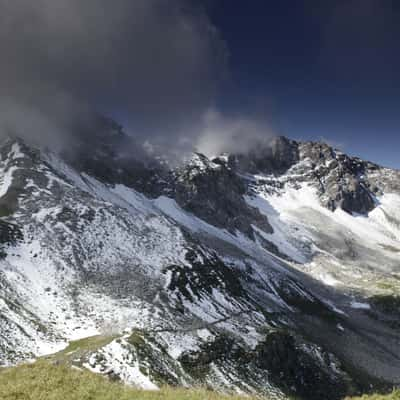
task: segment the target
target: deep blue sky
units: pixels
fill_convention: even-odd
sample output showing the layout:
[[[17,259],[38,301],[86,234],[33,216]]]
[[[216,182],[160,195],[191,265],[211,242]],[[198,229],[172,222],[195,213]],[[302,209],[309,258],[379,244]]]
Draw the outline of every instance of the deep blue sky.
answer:
[[[261,0],[238,1],[234,0],[209,0],[208,13],[228,45],[230,74],[220,96],[220,106],[230,112],[258,113],[269,118],[278,132],[293,138],[318,140],[322,138],[352,154],[400,169],[400,2],[387,0],[318,1],[282,0],[277,1]]]

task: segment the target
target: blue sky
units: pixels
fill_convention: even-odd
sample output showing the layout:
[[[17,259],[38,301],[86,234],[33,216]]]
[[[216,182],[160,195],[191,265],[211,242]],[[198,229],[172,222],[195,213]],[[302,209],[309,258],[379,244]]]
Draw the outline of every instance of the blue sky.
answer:
[[[284,0],[280,1],[256,0],[245,2],[225,0],[208,2],[208,13],[228,46],[230,74],[219,96],[219,106],[230,112],[262,114],[271,121],[277,132],[298,139],[325,140],[340,147],[347,152],[391,167],[400,168],[400,2],[382,0],[314,1],[310,0],[296,1]]]

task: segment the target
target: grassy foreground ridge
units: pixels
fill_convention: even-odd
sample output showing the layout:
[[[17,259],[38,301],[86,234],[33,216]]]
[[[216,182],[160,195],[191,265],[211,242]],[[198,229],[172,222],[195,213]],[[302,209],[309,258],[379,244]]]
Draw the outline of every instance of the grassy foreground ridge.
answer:
[[[236,396],[227,396],[206,390],[194,389],[163,388],[159,391],[144,391],[125,386],[111,381],[90,371],[73,368],[66,364],[55,365],[47,360],[41,360],[31,364],[25,364],[17,367],[0,369],[0,400],[140,400],[255,400],[256,398]],[[365,396],[352,400],[400,400],[400,391],[386,396],[375,395],[371,396]]]
[[[354,398],[351,400],[400,400],[400,391],[395,391],[391,394],[385,395],[375,395],[367,396],[367,395],[360,397]]]
[[[39,361],[32,364],[27,364],[12,368],[0,370],[0,400],[137,400],[235,400],[244,400],[244,397],[234,396],[224,396],[213,392],[202,390],[192,390],[165,388],[159,391],[143,391],[131,388],[118,383],[113,383],[101,376],[87,371],[74,369],[66,365],[55,365],[47,361]]]

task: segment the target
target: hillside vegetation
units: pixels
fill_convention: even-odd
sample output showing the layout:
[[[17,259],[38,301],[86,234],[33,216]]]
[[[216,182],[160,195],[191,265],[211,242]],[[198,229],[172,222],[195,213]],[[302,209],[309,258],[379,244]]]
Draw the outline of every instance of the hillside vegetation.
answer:
[[[21,365],[17,367],[0,369],[0,400],[140,400],[256,400],[256,398],[224,395],[215,392],[202,389],[181,389],[165,387],[158,391],[145,391],[133,388],[110,380],[86,370],[73,367],[65,363],[55,363],[48,360],[41,360],[34,363]],[[394,391],[393,394],[365,396],[345,400],[400,400],[400,391]]]
[[[361,397],[350,399],[347,400],[400,400],[400,391],[396,390],[398,391],[394,391],[392,394],[384,395],[372,395],[370,396],[366,395]]]
[[[55,365],[47,361],[42,360],[31,364],[27,364],[12,368],[0,370],[0,400],[134,400],[138,399],[143,400],[241,400],[246,398],[237,396],[224,396],[207,390],[192,390],[165,388],[159,391],[143,391],[124,386],[120,383],[112,382],[99,375],[94,374],[88,371],[71,368],[65,364]]]

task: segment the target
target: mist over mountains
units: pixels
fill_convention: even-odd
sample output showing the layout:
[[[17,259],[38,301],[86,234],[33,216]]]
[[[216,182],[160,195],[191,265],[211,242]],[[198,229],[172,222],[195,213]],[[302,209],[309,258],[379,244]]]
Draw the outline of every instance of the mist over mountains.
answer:
[[[177,147],[192,149],[203,129],[208,129],[210,123],[209,110],[214,107],[216,93],[228,71],[228,51],[216,28],[210,21],[203,8],[190,1],[174,0],[167,5],[157,1],[131,1],[120,0],[114,4],[106,1],[52,1],[42,0],[38,3],[22,0],[11,2],[2,0],[0,4],[1,23],[0,52],[4,61],[0,67],[1,111],[1,129],[4,134],[30,135],[27,139],[62,146],[67,145],[74,131],[91,124],[96,114],[115,115],[122,119],[127,131],[140,138],[156,142],[165,148],[172,139]],[[217,128],[226,123],[221,116]],[[218,129],[213,129],[213,135],[218,136]],[[219,114],[214,112],[213,122]]]

